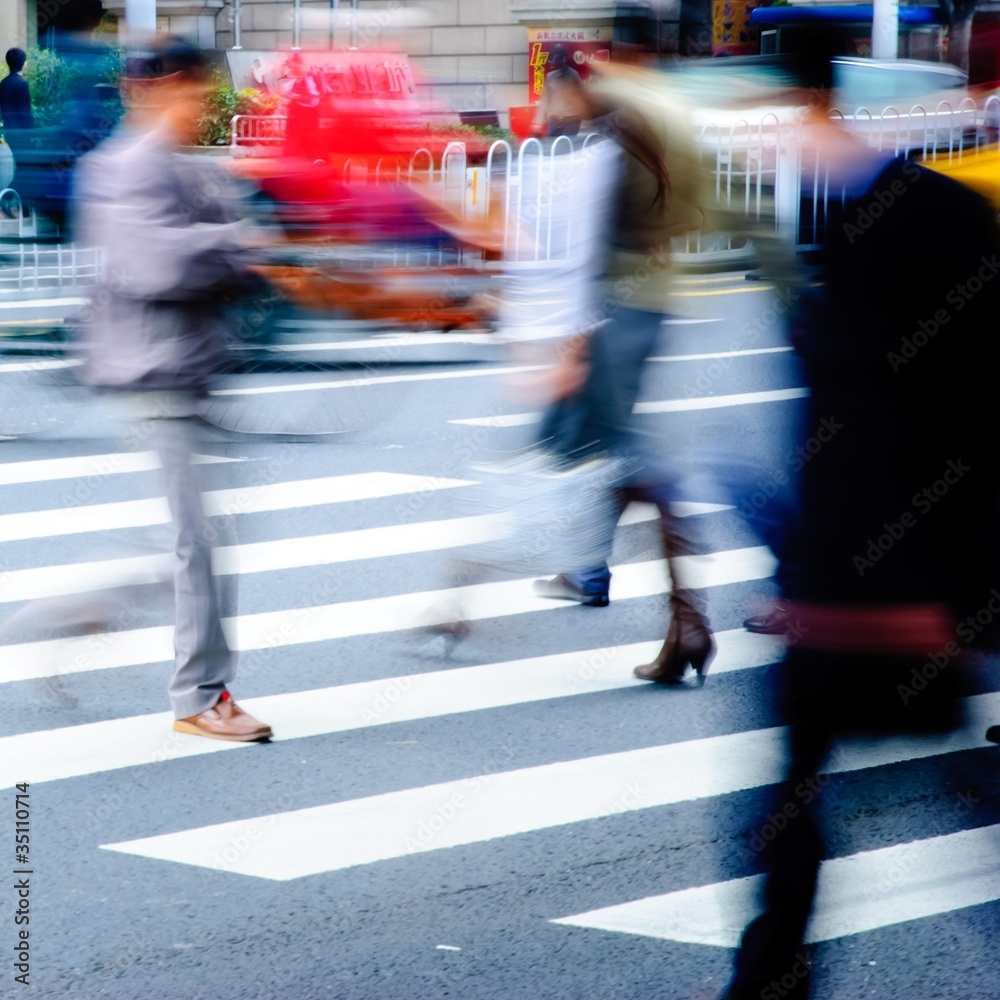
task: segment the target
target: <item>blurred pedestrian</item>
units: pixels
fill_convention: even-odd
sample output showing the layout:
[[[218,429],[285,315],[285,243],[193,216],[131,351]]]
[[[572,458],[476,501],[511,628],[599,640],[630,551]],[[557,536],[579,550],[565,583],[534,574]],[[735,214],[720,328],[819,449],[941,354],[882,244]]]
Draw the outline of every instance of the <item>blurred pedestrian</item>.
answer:
[[[565,47],[557,43],[549,53],[548,61],[551,65],[544,79],[532,130],[537,134],[543,134],[551,138],[577,135],[583,120],[580,95],[583,85],[580,75],[569,63]]]
[[[178,153],[195,136],[210,81],[210,67],[202,50],[182,39],[166,35],[128,61],[125,84],[131,115],[125,127],[80,161],[75,180],[75,206],[81,244],[106,248],[105,272],[83,317],[83,380],[123,400],[160,456],[175,535],[175,664],[169,692],[178,731],[222,740],[249,741],[270,739],[271,728],[241,711],[227,689],[235,675],[235,660],[222,629],[223,609],[211,568],[212,530],[203,509],[194,455],[199,415],[223,353],[223,300],[246,285],[255,240],[228,210],[221,195],[226,186],[223,174]]]
[[[284,66],[285,74],[280,85],[286,108],[286,137],[283,153],[285,157],[311,160],[323,158],[323,146],[320,125],[321,92],[313,72],[305,63],[301,53],[293,52],[286,61]]]
[[[575,112],[622,149],[624,166],[611,219],[596,323],[563,361],[564,383],[575,388],[556,401],[544,416],[539,438],[551,449],[573,459],[609,452],[625,456],[633,468],[619,495],[622,509],[631,499],[653,502],[659,510],[661,540],[672,578],[668,635],[655,662],[635,668],[638,677],[662,683],[677,683],[691,666],[701,681],[714,651],[703,590],[684,571],[684,557],[699,553],[702,545],[672,512],[671,501],[677,499],[679,447],[674,443],[672,467],[667,469],[635,426],[633,412],[647,362],[659,340],[673,285],[672,238],[700,228],[705,216],[700,165],[687,117],[665,92],[661,78],[654,71],[635,66],[610,69],[576,93]],[[561,573],[553,579],[536,581],[536,593],[599,608],[608,605],[611,574],[606,561],[587,570]]]
[[[764,912],[743,933],[725,1000],[756,1000],[775,993],[792,1000],[810,997],[812,973],[802,951],[824,849],[816,818],[818,797],[801,795],[823,765],[836,738],[845,735],[887,736],[949,732],[961,723],[960,695],[970,679],[969,636],[963,632],[962,614],[986,608],[994,581],[1000,461],[994,438],[994,373],[979,362],[1000,319],[1000,235],[994,210],[975,193],[902,157],[872,149],[830,119],[831,57],[839,51],[834,33],[803,33],[795,60],[800,83],[811,104],[803,176],[821,177],[831,193],[823,257],[824,284],[818,296],[796,319],[793,340],[805,364],[810,392],[805,438],[822,441],[802,470],[797,524],[782,576],[784,604],[797,623],[797,638],[779,669],[778,690],[787,721],[788,762],[785,782],[776,792],[788,824],[765,848]]]

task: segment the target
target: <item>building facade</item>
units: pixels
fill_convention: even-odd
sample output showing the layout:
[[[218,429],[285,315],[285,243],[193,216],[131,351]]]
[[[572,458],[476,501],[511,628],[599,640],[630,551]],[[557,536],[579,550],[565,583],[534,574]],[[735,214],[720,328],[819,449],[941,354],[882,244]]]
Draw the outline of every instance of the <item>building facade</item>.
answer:
[[[360,0],[353,14],[350,0],[213,0],[156,0],[157,28],[187,36],[209,49],[271,52],[299,47],[308,50],[336,47],[395,48],[406,52],[419,77],[429,85],[432,97],[457,110],[498,109],[503,115],[509,107],[529,104],[531,33],[541,30],[583,33],[609,41],[615,33],[628,34],[635,19],[656,16],[666,51],[678,50],[682,16],[696,8],[707,10],[712,0],[655,0],[627,4],[579,0]],[[46,32],[58,25],[74,7],[94,0],[0,0],[0,46],[45,44]],[[126,0],[103,0],[103,8],[123,25]]]

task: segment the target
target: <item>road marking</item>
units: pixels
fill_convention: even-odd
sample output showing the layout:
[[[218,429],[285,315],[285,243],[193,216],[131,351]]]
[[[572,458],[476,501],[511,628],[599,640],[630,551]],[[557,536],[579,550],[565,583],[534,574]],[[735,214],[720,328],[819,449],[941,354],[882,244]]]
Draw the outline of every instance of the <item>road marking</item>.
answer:
[[[445,334],[424,333],[420,334],[406,334],[381,337],[372,336],[359,339],[332,341],[320,343],[281,344],[268,346],[268,350],[294,353],[325,350],[342,350],[379,347],[395,350],[402,348],[454,343],[469,344],[497,344],[502,343],[492,334]]]
[[[88,479],[110,475],[158,470],[160,465],[156,452],[148,452],[98,454],[54,459],[32,460],[0,463],[0,486],[24,484],[65,479]],[[234,458],[209,455],[196,455],[195,462],[201,464],[211,464],[245,462],[245,458]]]
[[[738,294],[744,294],[773,291],[775,286],[753,282],[744,287],[728,289],[711,289],[703,291],[674,291],[670,293],[670,297],[702,297]]]
[[[240,700],[240,705],[253,715],[267,720],[282,741],[586,694],[649,684],[633,677],[631,668],[654,658],[662,643],[646,642],[388,678],[279,695]],[[238,746],[171,734],[171,713],[163,712],[0,738],[0,787],[11,787],[19,781],[53,781]],[[784,655],[784,642],[772,636],[757,636],[740,629],[715,634],[719,651],[712,665],[712,674],[750,669],[774,663]],[[73,754],[66,754],[66,746],[74,746]]]
[[[12,372],[33,371],[61,369],[76,367],[82,364],[80,360],[73,359],[38,360],[27,362],[17,362],[0,364],[0,375]]]
[[[0,312],[11,310],[16,310],[28,308],[37,308],[57,306],[78,306],[87,304],[92,300],[81,297],[67,297],[65,298],[50,298],[0,301]]]
[[[305,643],[399,631],[450,622],[459,616],[470,622],[523,614],[577,610],[574,602],[552,601],[535,595],[529,578],[248,614],[228,619],[223,622],[231,647],[244,652],[261,651],[260,656],[244,658],[241,670],[255,669],[254,661],[270,659],[276,649]],[[11,682],[72,673],[170,661],[173,656],[173,635],[171,627],[152,627],[109,632],[70,639],[55,639],[0,646],[0,682]],[[762,546],[679,558],[680,568],[693,587],[711,587],[771,577],[777,565],[772,553]],[[615,566],[611,594],[614,601],[656,596],[669,592],[668,574],[663,559]]]
[[[248,387],[214,390],[210,394],[214,396],[257,395],[318,390],[327,390],[351,388],[362,388],[379,385],[410,382],[506,375],[542,370],[548,366],[533,365],[531,366],[508,366],[470,370],[374,377],[317,382],[299,382],[281,385]]]
[[[808,397],[810,391],[806,387],[739,394],[655,401],[638,402],[632,411],[637,414],[655,414],[671,412],[682,412],[777,402]],[[538,413],[525,413],[450,420],[451,424],[497,428],[527,425],[539,422],[542,415]]]
[[[701,354],[653,356],[647,359],[652,362],[684,362],[713,360],[792,352],[794,348],[787,346],[740,350]]]
[[[363,473],[256,485],[204,492],[203,498],[206,511],[214,517],[282,510],[423,492],[469,485],[471,481],[393,473]],[[86,532],[169,523],[170,517],[165,498],[158,498],[76,506],[0,515],[0,542],[69,535]]]
[[[672,317],[664,319],[662,325],[696,325],[723,322],[724,320],[720,318],[693,318]]]
[[[825,861],[821,865],[814,911],[807,929],[806,943],[818,943],[1000,900],[1000,825],[939,836]],[[761,912],[759,902],[764,876],[752,876],[651,897],[554,920],[553,923],[632,934],[679,942],[736,948],[745,925]]]
[[[303,809],[260,816],[100,846],[123,853],[282,881],[601,818],[632,811],[696,801],[767,786],[780,780],[786,764],[783,730],[776,727],[495,773]],[[969,698],[978,725],[938,740],[922,739],[872,741],[837,756],[827,773],[872,768],[985,746],[982,726],[1000,710],[1000,693]]]
[[[752,405],[784,401],[808,397],[810,391],[805,388],[794,388],[789,389],[706,397],[694,397],[686,399],[640,402],[635,405],[634,412],[638,414],[652,414],[721,408],[743,405]]]
[[[519,426],[539,423],[542,417],[542,413],[524,413],[521,414],[498,415],[480,418],[453,419],[449,421],[450,424],[496,428]]]
[[[449,549],[502,537],[506,521],[500,513],[411,523],[218,547],[213,551],[213,563],[216,574],[252,574]],[[125,586],[137,586],[171,579],[176,564],[173,555],[164,553],[19,569],[8,569],[0,575],[0,603],[38,600]],[[619,524],[630,525],[656,520],[660,516],[654,504],[633,504],[626,511]],[[676,516],[687,517],[733,509],[725,504],[677,503],[671,505]]]
[[[733,272],[729,274],[710,277],[697,277],[689,275],[678,275],[676,279],[679,283],[694,285],[702,285],[726,283],[742,283],[746,281],[745,272]]]
[[[469,517],[399,524],[389,526],[218,547],[213,552],[213,565],[216,574],[252,574],[441,550],[502,537],[505,521],[501,515],[481,515]],[[169,553],[163,553],[7,571],[0,576],[0,603],[33,600],[77,594],[119,586],[148,584],[171,579],[176,559]]]

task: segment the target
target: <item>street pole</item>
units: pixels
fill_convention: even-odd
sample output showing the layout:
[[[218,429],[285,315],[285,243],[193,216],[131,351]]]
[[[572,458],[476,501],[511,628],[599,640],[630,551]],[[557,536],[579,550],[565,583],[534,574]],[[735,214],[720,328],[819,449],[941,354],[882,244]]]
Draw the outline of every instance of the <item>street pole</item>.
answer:
[[[898,55],[898,16],[899,0],[874,0],[873,22],[872,29],[872,57],[878,59],[896,59]]]
[[[126,26],[128,34],[133,35],[156,32],[156,0],[126,0]]]
[[[339,8],[340,0],[330,0],[330,12],[329,46],[331,50],[334,48],[335,34],[335,13]]]
[[[357,49],[357,20],[358,0],[351,0],[350,31],[350,49]]]
[[[242,0],[234,0],[234,40],[233,49],[238,50],[242,49],[241,38]]]
[[[301,18],[301,0],[295,0],[293,12],[293,40],[292,49],[297,50],[301,48],[300,40]]]

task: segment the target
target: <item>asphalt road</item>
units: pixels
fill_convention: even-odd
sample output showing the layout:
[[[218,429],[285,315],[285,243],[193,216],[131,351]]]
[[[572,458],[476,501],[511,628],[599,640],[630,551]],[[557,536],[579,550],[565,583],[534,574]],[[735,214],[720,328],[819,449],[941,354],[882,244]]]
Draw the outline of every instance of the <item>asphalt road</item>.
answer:
[[[635,508],[617,536],[611,607],[583,608],[533,599],[529,581],[491,572],[467,603],[473,634],[453,648],[415,627],[457,598],[450,557],[479,528],[462,501],[472,461],[507,456],[529,441],[534,403],[523,374],[505,374],[503,352],[482,340],[398,339],[339,348],[345,369],[315,377],[344,386],[295,392],[304,376],[270,372],[242,384],[272,391],[233,399],[258,421],[270,412],[292,421],[314,402],[353,419],[354,432],[319,441],[205,433],[205,486],[225,528],[221,570],[240,569],[238,619],[229,623],[242,660],[233,695],[276,730],[271,745],[235,746],[171,734],[167,703],[170,614],[154,586],[132,589],[93,634],[59,641],[64,603],[82,589],[155,578],[163,523],[155,465],[140,446],[125,456],[112,419],[87,399],[67,398],[44,436],[0,442],[0,601],[3,605],[0,738],[5,865],[29,869],[0,892],[3,996],[191,1000],[438,1000],[710,1000],[725,986],[737,935],[751,911],[760,852],[782,759],[770,678],[782,646],[740,628],[773,594],[772,557],[720,488],[739,469],[758,468],[755,481],[765,496],[788,468],[802,381],[768,288],[735,275],[685,279],[644,392],[640,420],[678,481],[678,501],[714,556],[703,569],[720,651],[705,688],[658,689],[630,677],[665,634],[667,579],[649,512]],[[823,900],[814,923],[817,997],[833,1000],[984,1000],[1000,996],[993,959],[1000,894],[997,753],[982,732],[1000,717],[1000,664],[985,658],[970,729],[946,745],[908,741],[838,749],[822,792],[829,828]],[[27,782],[28,863],[16,863],[17,784]],[[17,931],[29,929],[30,988],[15,982]]]

